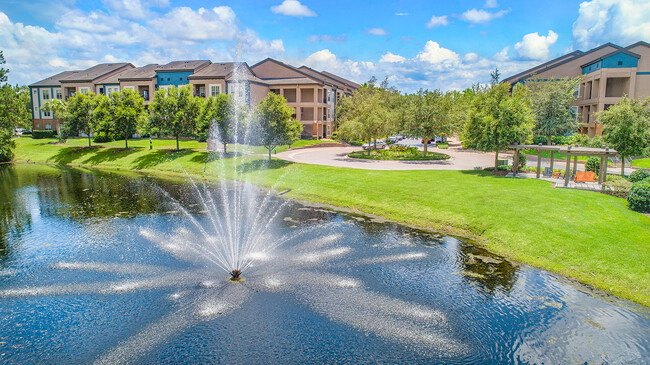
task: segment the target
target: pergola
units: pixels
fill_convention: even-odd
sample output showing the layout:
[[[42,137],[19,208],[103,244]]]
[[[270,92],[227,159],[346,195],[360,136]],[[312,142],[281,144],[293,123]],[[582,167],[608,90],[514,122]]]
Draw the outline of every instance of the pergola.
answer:
[[[553,169],[555,152],[558,152],[566,156],[565,180],[564,186],[568,186],[571,176],[576,174],[578,157],[579,156],[600,157],[600,171],[598,183],[603,184],[606,180],[608,161],[609,157],[617,155],[617,151],[604,146],[600,148],[594,148],[571,146],[541,145],[526,145],[514,144],[509,147],[515,150],[513,166],[513,175],[516,176],[519,162],[519,150],[524,149],[532,149],[537,151],[537,164],[536,177],[540,178],[541,158],[542,151],[551,151],[550,168],[552,172]],[[571,159],[573,156],[573,169],[570,171]],[[570,173],[566,172],[573,171]]]

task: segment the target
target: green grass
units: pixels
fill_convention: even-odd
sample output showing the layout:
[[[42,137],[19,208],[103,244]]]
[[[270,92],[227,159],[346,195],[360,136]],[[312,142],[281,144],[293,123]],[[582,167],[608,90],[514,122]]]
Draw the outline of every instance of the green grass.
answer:
[[[449,148],[449,144],[447,143],[437,143],[436,146],[440,149],[447,149]]]
[[[642,159],[636,159],[632,161],[632,166],[637,167],[650,168],[650,158],[644,158]]]
[[[559,152],[555,152],[553,157],[557,160],[566,160],[567,156],[562,154]],[[527,155],[530,155],[537,156],[538,152],[532,149],[526,149],[522,151]],[[542,158],[546,158],[550,159],[551,157],[551,151],[542,151],[541,156]],[[578,160],[581,161],[585,161],[589,158],[588,157],[582,156],[578,156]]]
[[[417,150],[388,150],[371,150],[369,155],[367,151],[356,151],[348,154],[349,157],[363,159],[386,160],[439,160],[448,159],[451,157],[445,154],[429,151],[425,157],[422,152]]]
[[[70,145],[40,144],[48,141],[22,138],[17,140],[16,159],[20,163],[29,159],[35,162],[76,165],[147,172],[165,176],[202,175],[204,166],[215,176],[232,179],[233,164],[245,164],[244,175],[239,177],[264,187],[272,187],[278,191],[291,190],[283,196],[324,203],[382,216],[395,221],[411,224],[470,239],[494,252],[515,260],[571,277],[604,290],[648,306],[650,298],[650,217],[631,211],[624,199],[587,191],[551,188],[549,183],[541,180],[503,178],[484,171],[372,171],[290,163],[274,159],[270,166],[258,156],[245,155],[235,160],[233,153],[223,160],[213,160],[205,151],[190,151],[173,152],[162,150],[135,149],[83,148]],[[271,168],[260,171],[256,168],[264,164]]]

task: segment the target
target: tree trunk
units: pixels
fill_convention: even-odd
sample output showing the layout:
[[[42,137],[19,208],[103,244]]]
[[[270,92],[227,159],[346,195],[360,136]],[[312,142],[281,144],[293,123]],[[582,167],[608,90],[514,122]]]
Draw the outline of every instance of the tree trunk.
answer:
[[[88,138],[88,147],[91,147],[91,141],[90,132],[89,130],[87,134]]]
[[[372,140],[371,138],[368,142],[368,144],[367,155],[370,156],[372,144]]]
[[[223,142],[223,150],[224,156],[227,152],[227,143],[225,142]]]
[[[128,136],[125,132],[125,148],[128,149]]]
[[[179,145],[179,136],[176,136],[176,143],[177,151],[178,151],[180,150]]]
[[[547,145],[550,146],[552,145],[552,136],[548,135],[550,136],[547,136]]]
[[[499,169],[498,168],[498,159],[499,151],[497,151],[499,150],[495,151],[495,170]]]
[[[268,149],[268,161],[271,162],[271,154],[272,146],[269,146]]]
[[[425,142],[424,145],[424,149],[423,156],[426,157],[428,148],[429,139],[425,139],[424,142]]]
[[[621,156],[621,176],[624,177],[625,177],[625,156]]]

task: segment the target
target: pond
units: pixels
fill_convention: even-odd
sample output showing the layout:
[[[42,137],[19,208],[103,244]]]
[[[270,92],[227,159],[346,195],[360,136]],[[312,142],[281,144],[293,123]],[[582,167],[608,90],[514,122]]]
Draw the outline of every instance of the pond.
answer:
[[[229,194],[228,190],[218,185],[197,189],[192,182],[166,181],[147,176],[25,165],[0,165],[0,363],[443,363],[640,363],[650,358],[650,310],[586,287],[557,275],[508,261],[462,240],[351,214],[303,205],[260,192],[253,209],[263,217],[251,227],[216,227],[238,219],[221,221],[197,199],[197,191],[208,191],[211,198]],[[223,231],[258,231],[257,240],[275,248],[254,253],[239,282],[231,282],[208,246],[199,246],[201,232],[213,228]]]

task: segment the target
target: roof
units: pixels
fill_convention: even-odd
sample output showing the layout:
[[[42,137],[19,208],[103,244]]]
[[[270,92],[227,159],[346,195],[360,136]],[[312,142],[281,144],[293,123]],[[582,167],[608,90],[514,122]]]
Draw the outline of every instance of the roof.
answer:
[[[593,64],[602,60],[610,57],[616,54],[622,53],[633,57],[638,59],[642,57],[641,56],[635,53],[629,51],[625,49],[620,49],[622,50],[617,50],[602,56],[589,62],[582,65],[581,66],[581,67],[585,67]]]
[[[97,79],[110,73],[130,65],[131,67],[135,67],[130,63],[106,63],[102,64],[99,64],[85,70],[77,72],[59,81],[63,82],[92,82]]]
[[[207,66],[202,68],[198,71],[188,77],[188,78],[193,79],[224,78],[234,71],[233,70],[239,65],[242,63],[227,62],[229,63],[212,63]]]
[[[71,76],[82,71],[65,71],[49,77],[29,85],[31,87],[40,87],[53,86],[57,87],[61,85],[60,80]]]
[[[270,85],[282,85],[305,84],[313,84],[317,83],[314,79],[305,77],[301,77],[303,78],[289,78],[267,79],[263,79],[265,83],[269,84]]]
[[[320,83],[324,83],[325,81],[323,79],[322,75],[320,76],[315,76],[305,72],[302,70],[293,66],[272,58],[267,58],[250,67],[252,68],[251,69],[265,62],[273,62],[282,66],[290,69],[307,77],[317,81]],[[267,81],[269,80],[267,79],[263,79]]]
[[[644,41],[639,41],[635,43],[626,47],[625,48],[625,49],[629,49],[634,48],[641,45],[646,47],[650,48],[650,44]]]
[[[299,67],[299,70],[303,70],[302,71],[315,76],[317,77],[321,77],[323,78],[331,84],[338,87],[345,88],[346,85],[338,80],[337,80],[322,73],[313,69],[303,65],[303,66]]]
[[[536,73],[546,71],[553,68],[585,56],[602,49],[606,47],[612,47],[618,49],[623,49],[623,47],[617,45],[609,42],[602,45],[592,49],[586,52],[576,51],[547,62],[509,77],[503,80],[502,82],[513,83],[517,82],[522,79],[529,77]]]
[[[160,66],[157,64],[150,64],[145,66],[127,70],[117,75],[110,78],[112,80],[115,76],[118,81],[141,80],[150,80],[156,77],[156,68]]]
[[[212,62],[208,60],[188,60],[184,61],[174,61],[162,66],[158,66],[155,70],[159,72],[161,71],[165,72],[184,71],[195,71],[200,69],[210,64]]]
[[[353,88],[358,89],[361,85],[358,84],[352,81],[348,80],[336,75],[330,73],[326,71],[322,71],[324,72],[320,72],[324,75],[339,81]]]

